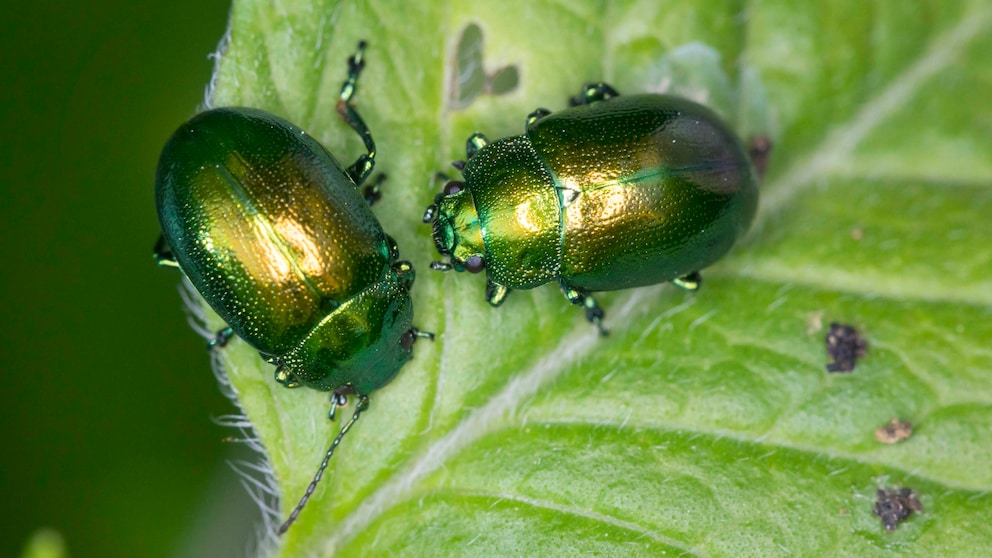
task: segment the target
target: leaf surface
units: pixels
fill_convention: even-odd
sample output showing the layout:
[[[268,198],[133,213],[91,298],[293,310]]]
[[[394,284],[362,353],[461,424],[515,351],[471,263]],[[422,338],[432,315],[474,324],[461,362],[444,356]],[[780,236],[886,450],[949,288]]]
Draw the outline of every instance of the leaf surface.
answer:
[[[282,555],[745,555],[975,555],[992,550],[992,289],[992,156],[992,64],[992,11],[984,2],[739,2],[432,2],[236,1],[226,47],[220,54],[209,104],[256,106],[286,117],[317,137],[347,165],[363,148],[333,111],[349,56],[360,38],[370,42],[355,102],[379,145],[377,169],[389,175],[375,213],[420,273],[414,288],[417,327],[439,333],[436,343],[418,342],[414,359],[389,386],[371,395],[371,409],[345,440],[306,511],[274,551]],[[436,255],[421,213],[441,186],[432,177],[464,154],[464,140],[477,129],[494,138],[523,133],[524,117],[539,106],[559,111],[584,82],[606,80],[623,93],[668,90],[689,94],[716,107],[745,135],[768,132],[776,142],[755,227],[728,257],[704,272],[704,288],[687,295],[668,285],[600,294],[611,336],[603,340],[553,286],[513,293],[498,310],[486,305],[482,277],[427,270]],[[235,342],[219,355],[269,460],[284,517],[302,494],[338,425],[327,421],[327,394],[276,386],[270,369],[243,343]],[[830,321],[852,324],[868,339],[869,350],[852,374],[827,374],[824,334]],[[912,486],[925,508],[890,534],[872,514],[876,489],[891,486]],[[894,446],[876,442],[873,431],[895,416],[914,423],[914,436]]]

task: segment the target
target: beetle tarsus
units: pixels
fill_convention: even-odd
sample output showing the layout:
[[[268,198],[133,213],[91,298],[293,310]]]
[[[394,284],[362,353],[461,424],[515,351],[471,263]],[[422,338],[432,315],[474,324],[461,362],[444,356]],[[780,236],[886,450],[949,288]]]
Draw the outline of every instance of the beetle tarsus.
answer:
[[[158,265],[164,267],[179,267],[171,248],[163,235],[160,235],[153,249],[153,257]]]
[[[679,288],[689,291],[696,291],[701,287],[702,279],[701,274],[697,271],[672,280],[671,282]]]
[[[416,328],[411,329],[417,337],[427,339],[434,342],[436,336],[434,332],[423,331]]]
[[[528,126],[541,119],[551,114],[550,110],[543,108],[538,108],[527,116],[526,121],[526,125]]]
[[[296,388],[302,385],[295,375],[288,369],[280,365],[276,369],[274,376],[275,381],[284,387],[289,388]]]
[[[332,392],[330,398],[330,408],[328,414],[328,419],[332,422],[336,420],[336,413],[338,408],[343,407],[347,405],[347,398],[346,394],[338,392]]]
[[[371,173],[375,163],[376,147],[370,131],[363,120],[350,102],[357,88],[357,80],[364,66],[363,54],[367,43],[361,40],[354,55],[348,59],[349,72],[347,80],[343,83],[339,99],[336,108],[339,117],[361,137],[368,153],[362,155],[347,169],[347,173],[357,185],[361,185]]]
[[[609,335],[609,331],[603,326],[602,321],[605,315],[604,311],[602,309],[597,303],[594,298],[587,295],[583,295],[579,303],[585,308],[586,319],[596,327],[600,335],[604,337]]]
[[[216,333],[214,337],[207,342],[207,350],[213,350],[216,348],[223,348],[230,340],[235,335],[231,327],[225,327]]]
[[[382,198],[381,185],[386,179],[386,174],[379,174],[376,179],[372,184],[366,184],[362,189],[362,194],[368,204],[371,206]]]
[[[594,305],[592,307],[586,306],[586,319],[595,325],[598,330],[600,335],[604,337],[609,335],[609,331],[603,326],[602,321],[604,317],[604,311],[597,305],[593,299],[587,298],[587,302],[591,301]]]
[[[406,333],[410,335],[413,340],[420,338],[427,339],[431,341],[435,341],[435,335],[433,332],[423,331],[415,327],[411,327]]]
[[[356,160],[346,171],[349,178],[359,187],[371,173],[374,167],[374,159],[375,153],[373,151],[368,154],[362,154]]]
[[[355,54],[348,58],[348,79],[343,83],[340,99],[348,103],[355,92],[357,80],[365,65],[364,58],[364,50],[367,46],[367,41],[359,41]]]
[[[491,306],[498,307],[503,303],[510,292],[510,289],[504,285],[492,282],[492,281],[488,279],[486,289],[486,297],[487,301]]]
[[[436,338],[433,332],[422,331],[412,326],[407,332],[405,332],[401,338],[401,343],[405,348],[410,349],[412,348],[418,338],[423,338],[432,341]]]
[[[596,326],[601,336],[607,336],[609,331],[601,324],[605,314],[594,298],[579,290],[570,286],[562,280],[559,284],[562,293],[571,304],[585,308],[586,319]]]
[[[480,150],[486,146],[489,142],[488,138],[484,135],[478,132],[477,132],[470,136],[466,142],[466,154],[468,159],[470,159]]]
[[[587,84],[581,93],[569,99],[569,105],[573,107],[590,104],[595,102],[604,101],[621,95],[611,85],[602,82]]]

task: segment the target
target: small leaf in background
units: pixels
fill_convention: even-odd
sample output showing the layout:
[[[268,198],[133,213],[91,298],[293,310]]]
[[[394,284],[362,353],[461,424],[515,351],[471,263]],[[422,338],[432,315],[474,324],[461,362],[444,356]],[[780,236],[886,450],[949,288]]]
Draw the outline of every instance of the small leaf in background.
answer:
[[[24,558],[64,558],[68,555],[66,549],[64,540],[60,533],[52,529],[46,528],[42,528],[35,532],[27,542],[21,556]]]

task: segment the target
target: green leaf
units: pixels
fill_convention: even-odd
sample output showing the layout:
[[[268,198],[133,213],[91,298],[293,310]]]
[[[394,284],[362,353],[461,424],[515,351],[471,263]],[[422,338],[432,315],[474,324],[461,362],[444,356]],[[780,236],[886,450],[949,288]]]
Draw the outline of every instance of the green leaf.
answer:
[[[264,107],[301,125],[349,163],[363,148],[333,111],[348,57],[360,38],[370,42],[355,102],[379,144],[378,170],[390,175],[375,213],[420,273],[414,288],[417,327],[438,333],[437,342],[418,342],[413,360],[388,387],[372,394],[370,410],[345,440],[313,498],[287,536],[266,541],[282,556],[309,555],[822,555],[983,555],[992,550],[992,274],[992,102],[992,11],[986,2],[724,1],[425,3],[284,0],[235,2],[226,47],[220,52],[210,104]],[[718,108],[744,134],[771,132],[775,145],[756,226],[730,256],[704,272],[704,288],[688,296],[667,285],[601,294],[611,337],[602,339],[553,286],[513,293],[499,310],[486,305],[482,277],[427,271],[435,253],[421,214],[440,186],[431,177],[464,154],[464,138],[477,129],[493,138],[522,133],[525,115],[540,105],[558,111],[584,82],[600,79],[627,93],[666,89],[693,93]],[[241,342],[218,353],[269,461],[280,503],[269,519],[282,520],[303,493],[338,425],[327,420],[328,394],[278,387],[268,366]],[[868,353],[852,374],[826,374],[825,323],[854,324],[869,341]],[[888,533],[872,512],[878,487],[913,487],[925,508]],[[914,436],[894,446],[876,442],[873,432],[895,416],[914,423]],[[457,50],[466,28],[482,32],[463,42],[480,54]]]
[[[31,534],[21,554],[22,558],[65,558],[67,555],[66,546],[61,534],[57,531],[50,528],[41,528]]]

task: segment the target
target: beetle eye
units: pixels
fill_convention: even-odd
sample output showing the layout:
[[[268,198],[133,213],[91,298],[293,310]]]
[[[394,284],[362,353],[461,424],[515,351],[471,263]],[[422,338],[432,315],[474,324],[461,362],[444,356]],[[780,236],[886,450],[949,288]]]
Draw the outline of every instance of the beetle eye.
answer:
[[[485,263],[482,257],[477,255],[473,255],[466,259],[464,263],[466,270],[471,273],[478,273],[485,269]]]
[[[400,345],[405,349],[410,350],[413,346],[416,339],[416,336],[413,330],[408,330],[401,335],[400,341]]]
[[[461,191],[464,187],[464,183],[460,181],[449,181],[444,185],[443,193],[447,196],[453,195]]]

